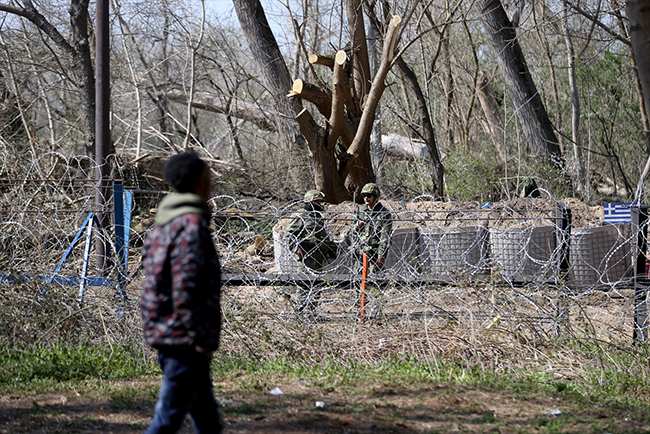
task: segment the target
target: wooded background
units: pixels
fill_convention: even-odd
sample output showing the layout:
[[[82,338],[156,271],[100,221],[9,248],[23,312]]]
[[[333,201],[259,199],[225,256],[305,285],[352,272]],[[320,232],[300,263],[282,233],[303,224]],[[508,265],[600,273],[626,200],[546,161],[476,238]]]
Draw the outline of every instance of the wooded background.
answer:
[[[461,200],[492,201],[515,196],[525,176],[531,176],[554,198],[576,196],[589,203],[644,200],[638,185],[650,151],[647,138],[650,128],[643,95],[644,65],[635,61],[631,32],[644,33],[643,1],[626,4],[616,0],[509,2],[497,0],[408,1],[404,2],[304,0],[280,4],[253,0],[233,0],[235,15],[216,13],[209,1],[189,2],[183,0],[113,1],[110,8],[111,122],[112,157],[130,170],[112,174],[133,184],[160,182],[159,160],[190,147],[209,159],[215,173],[215,193],[283,200],[300,197],[307,188],[319,187],[333,204],[352,199],[366,182],[378,181],[388,197],[411,198],[424,194]],[[38,164],[41,155],[85,155],[92,160],[95,142],[94,4],[86,0],[19,1],[0,3],[0,138],[3,150],[36,168],[31,176],[48,177]],[[4,158],[0,178],[20,178],[21,167]],[[400,139],[388,145],[380,136]]]

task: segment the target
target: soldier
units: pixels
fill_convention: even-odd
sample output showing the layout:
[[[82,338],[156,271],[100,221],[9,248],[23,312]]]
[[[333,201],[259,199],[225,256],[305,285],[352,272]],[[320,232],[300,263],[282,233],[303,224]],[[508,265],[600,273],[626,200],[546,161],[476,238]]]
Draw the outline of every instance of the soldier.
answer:
[[[308,273],[322,270],[327,261],[336,257],[336,245],[331,239],[327,231],[322,213],[323,209],[322,205],[325,197],[323,193],[317,190],[309,190],[304,197],[305,203],[303,209],[291,215],[291,221],[286,230],[285,237],[288,246],[293,250],[296,259],[304,271]],[[312,288],[306,288],[300,287],[298,297],[297,311],[300,315],[308,304],[312,314],[315,309],[319,293]]]
[[[524,198],[527,197],[540,198],[540,192],[536,183],[535,179],[527,175],[523,180],[521,189],[520,193],[520,197]]]
[[[384,266],[390,243],[390,239],[392,231],[392,217],[390,212],[383,205],[379,200],[380,194],[380,190],[376,183],[368,183],[362,188],[361,192],[364,202],[364,204],[356,215],[356,220],[351,228],[352,244],[355,248],[357,259],[360,262],[364,252],[368,257],[370,266],[368,267],[373,271],[381,271]]]

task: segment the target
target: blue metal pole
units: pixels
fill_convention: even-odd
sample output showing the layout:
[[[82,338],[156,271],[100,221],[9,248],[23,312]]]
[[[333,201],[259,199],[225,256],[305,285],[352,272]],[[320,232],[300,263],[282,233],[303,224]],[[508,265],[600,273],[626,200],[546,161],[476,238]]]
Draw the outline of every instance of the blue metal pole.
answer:
[[[41,293],[37,299],[38,302],[45,295],[48,286],[52,283],[63,264],[69,256],[71,252],[76,245],[81,235],[88,224],[94,217],[94,213],[90,212],[87,217],[68,248],[59,262],[51,275],[47,280],[46,284]]]
[[[125,251],[125,234],[124,211],[124,191],[122,183],[116,180],[113,187],[114,216],[115,236],[115,243],[117,255],[118,266],[118,270],[121,277],[124,277]]]
[[[125,201],[124,208],[124,225],[125,229],[124,238],[124,262],[125,274],[128,274],[128,261],[129,245],[131,222],[131,214],[133,199],[133,190],[124,189],[124,197]]]
[[[80,285],[78,299],[78,307],[81,308],[83,303],[84,292],[86,284],[86,280],[88,272],[88,262],[89,262],[91,246],[92,242],[93,226],[92,221],[87,227],[86,241],[84,253]],[[95,221],[94,217],[93,221]]]

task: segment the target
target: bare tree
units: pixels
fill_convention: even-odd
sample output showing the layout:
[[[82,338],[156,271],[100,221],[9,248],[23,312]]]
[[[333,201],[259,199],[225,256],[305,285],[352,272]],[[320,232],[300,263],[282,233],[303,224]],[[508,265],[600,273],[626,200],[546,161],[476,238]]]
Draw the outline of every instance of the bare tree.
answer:
[[[352,198],[352,192],[359,192],[365,183],[375,181],[370,155],[370,137],[375,116],[375,110],[386,87],[385,80],[395,58],[395,43],[401,20],[399,16],[393,16],[387,27],[385,35],[382,56],[377,72],[371,84],[366,82],[370,77],[365,27],[360,15],[353,19],[349,19],[356,27],[350,29],[352,42],[350,47],[360,47],[349,51],[339,50],[333,58],[316,54],[310,55],[309,62],[330,68],[332,72],[332,90],[323,89],[299,79],[294,82],[290,95],[304,99],[314,104],[322,115],[327,119],[323,128],[315,121],[309,111],[303,109],[297,117],[301,130],[307,140],[313,159],[316,184],[325,194],[327,200],[336,203]],[[356,8],[348,5],[348,14]],[[364,46],[366,51],[362,53]]]
[[[571,32],[569,25],[568,10],[569,6],[565,0],[562,5],[564,33],[565,33],[565,41],[567,52],[569,83],[571,93],[572,107],[572,137],[574,152],[574,164],[576,168],[578,190],[587,194],[589,186],[587,182],[585,170],[585,164],[582,155],[582,145],[580,133],[580,104],[576,79],[576,59]]]
[[[272,100],[276,113],[272,120],[276,123],[280,139],[287,151],[295,147],[301,148],[304,141],[293,119],[299,113],[302,108],[298,100],[289,100],[284,96],[291,87],[291,79],[287,66],[266,18],[263,8],[259,0],[234,0],[233,3],[243,32],[248,41],[248,46],[257,62]]]
[[[489,36],[507,87],[518,114],[532,154],[543,161],[563,171],[565,164],[556,136],[539,93],[532,78],[522,50],[517,39],[515,28],[506,14],[500,0],[477,0],[476,6],[483,19],[485,29]]]
[[[402,56],[398,56],[395,61],[399,70],[408,84],[415,98],[417,113],[420,123],[420,128],[415,131],[425,142],[432,166],[431,175],[431,195],[441,197],[444,195],[444,167],[441,161],[435,136],[435,132],[432,120],[429,111],[429,106],[425,97],[417,76],[413,69],[407,63]],[[368,14],[370,18],[371,25],[375,28],[375,33],[379,34],[381,23],[374,12],[374,8],[370,8]],[[387,2],[383,0],[383,10],[388,13],[389,7]],[[430,15],[428,15],[429,21],[433,21]]]
[[[70,29],[62,30],[57,29],[47,18],[36,9],[31,0],[22,0],[18,6],[12,4],[0,3],[0,11],[16,15],[26,19],[32,23],[53,41],[63,54],[65,62],[64,67],[67,73],[72,75],[79,90],[81,123],[84,136],[84,149],[87,156],[94,159],[95,153],[95,78],[90,47],[92,28],[88,11],[89,0],[71,0],[68,11],[70,18]],[[63,36],[69,32],[70,38]]]
[[[626,3],[627,14],[630,22],[630,33],[633,50],[637,65],[639,76],[643,91],[646,110],[650,105],[650,0],[627,0]],[[639,180],[635,196],[635,200],[639,202],[643,193],[645,181],[650,171],[650,156],[648,158]]]
[[[505,148],[504,139],[505,130],[498,105],[495,98],[486,73],[482,69],[479,73],[479,79],[477,85],[477,91],[479,100],[487,121],[488,127],[498,154],[502,161],[506,160],[507,156]]]

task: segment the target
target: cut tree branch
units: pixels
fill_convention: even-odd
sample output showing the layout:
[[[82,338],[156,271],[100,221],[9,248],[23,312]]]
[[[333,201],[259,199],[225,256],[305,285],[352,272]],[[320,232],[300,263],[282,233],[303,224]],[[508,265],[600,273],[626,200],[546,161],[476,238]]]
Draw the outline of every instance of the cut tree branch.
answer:
[[[325,66],[333,70],[334,66],[334,57],[330,56],[314,54],[310,54],[308,58],[309,63],[313,65],[316,64],[320,65]]]
[[[193,108],[197,108],[208,111],[223,114],[227,114],[242,120],[250,122],[254,124],[259,128],[263,130],[272,132],[276,131],[276,127],[261,110],[251,104],[243,102],[238,102],[235,104],[229,104],[220,98],[205,92],[195,92],[194,97],[191,104]],[[188,105],[188,96],[184,91],[176,89],[167,90],[166,97],[170,100],[182,104]]]
[[[326,118],[330,116],[332,107],[332,96],[329,90],[326,91],[317,86],[307,82],[305,82],[301,79],[296,79],[293,84],[291,90],[287,96],[292,97],[297,96],[315,105],[321,115],[322,114]]]
[[[336,56],[335,60],[335,64],[333,72],[333,85],[332,108],[329,120],[331,127],[327,145],[331,150],[336,143],[341,131],[344,117],[344,108],[345,92],[344,88],[345,84],[345,68],[347,57],[346,53],[343,51],[339,51]]]
[[[323,117],[328,118],[331,116],[332,108],[332,97],[331,93],[301,79],[296,79],[293,84],[292,89],[287,96],[290,97],[299,97],[313,104],[318,110]],[[342,127],[340,134],[341,141],[345,148],[349,147],[354,137],[353,127],[347,118],[344,115]]]
[[[399,28],[401,21],[400,16],[393,16],[390,22],[385,39],[381,62],[369,93],[359,124],[355,137],[348,150],[348,154],[358,154],[365,142],[368,138],[374,121],[376,108],[383,93],[386,87],[385,80],[391,66],[395,48],[395,35]]]

